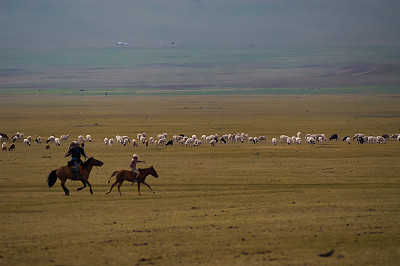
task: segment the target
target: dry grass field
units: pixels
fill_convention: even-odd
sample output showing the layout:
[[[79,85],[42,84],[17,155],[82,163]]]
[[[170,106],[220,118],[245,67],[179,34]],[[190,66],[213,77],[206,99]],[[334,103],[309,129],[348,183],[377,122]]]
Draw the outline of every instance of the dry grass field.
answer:
[[[22,96],[2,96],[0,110],[1,131],[11,135],[18,131],[33,137],[41,136],[44,140],[51,135],[71,134],[72,141],[79,135],[91,134],[93,141],[85,146],[86,153],[104,162],[104,167],[93,169],[90,180],[95,194],[90,194],[88,188],[76,192],[81,183],[67,181],[71,196],[65,196],[58,179],[54,187],[48,188],[46,178],[50,171],[65,164],[68,159],[64,158],[69,142],[45,151],[43,143],[24,147],[21,140],[16,142],[16,151],[0,151],[0,265],[188,265],[194,264],[213,265],[396,265],[400,258],[400,142],[391,140],[384,144],[348,144],[340,140],[312,145],[271,144],[271,138],[284,134],[292,136],[301,131],[303,136],[308,133],[324,133],[327,137],[336,132],[342,137],[360,132],[369,135],[394,134],[400,132],[400,114],[399,95],[249,96],[112,97],[108,96]],[[268,141],[256,144],[242,143],[217,144],[214,148],[207,144],[198,147],[141,145],[137,147],[117,145],[105,146],[102,139],[124,134],[134,138],[139,131],[151,136],[166,132],[170,140],[174,134],[202,135],[246,132],[251,136],[265,135]],[[119,195],[116,188],[107,196],[108,178],[114,170],[127,169],[133,152],[148,163],[139,167],[153,165],[159,174],[158,180],[150,176],[146,179],[156,193],[152,194],[145,186],[141,186],[142,196],[137,195],[137,186],[124,183],[122,187],[123,196]],[[318,256],[332,250],[333,254],[328,257]]]

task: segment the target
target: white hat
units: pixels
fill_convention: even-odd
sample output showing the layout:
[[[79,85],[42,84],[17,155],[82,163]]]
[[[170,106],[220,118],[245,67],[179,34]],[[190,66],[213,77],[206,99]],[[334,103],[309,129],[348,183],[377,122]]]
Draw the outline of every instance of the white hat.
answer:
[[[135,154],[131,157],[136,158],[138,158],[138,156],[139,155]]]

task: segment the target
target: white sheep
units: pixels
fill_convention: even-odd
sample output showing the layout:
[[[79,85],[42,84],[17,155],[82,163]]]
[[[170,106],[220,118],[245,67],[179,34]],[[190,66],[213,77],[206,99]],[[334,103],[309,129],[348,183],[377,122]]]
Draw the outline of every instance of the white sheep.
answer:
[[[123,144],[123,138],[121,136],[117,135],[115,138],[117,142],[117,144]]]
[[[378,136],[376,137],[377,141],[378,144],[382,143],[386,144],[386,142],[385,138],[382,137],[382,136]]]
[[[210,143],[212,146],[216,146],[216,140],[214,139],[213,138],[210,142]]]
[[[314,138],[310,136],[308,137],[307,138],[307,143],[310,144],[315,144],[315,138]]]
[[[161,146],[165,145],[166,141],[167,143],[166,138],[163,137],[158,140],[158,145],[162,145]]]
[[[30,141],[28,139],[24,139],[23,142],[25,146],[30,146]]]
[[[276,146],[277,142],[277,139],[276,138],[272,138],[272,140],[271,140],[273,145]]]
[[[85,137],[81,135],[78,136],[78,141],[81,142],[85,142]]]
[[[39,144],[40,142],[41,144],[41,137],[40,136],[36,138],[34,142],[35,143]]]
[[[108,141],[109,146],[111,146],[112,147],[114,143],[114,139],[113,138],[109,139],[109,143]]]
[[[61,135],[60,138],[61,141],[67,141],[70,135],[71,134],[66,134],[68,135]]]
[[[108,138],[104,138],[104,144],[107,145],[108,145]]]
[[[55,138],[54,142],[56,146],[60,146],[60,139],[59,138]]]
[[[348,144],[351,144],[351,140],[349,136],[348,138],[347,136],[346,141]]]
[[[124,139],[123,140],[123,145],[126,146],[130,141],[130,140],[126,138]]]
[[[2,146],[2,150],[5,151],[7,150],[7,143],[5,142],[3,142]]]
[[[92,142],[92,138],[91,135],[86,135],[86,140],[90,142]]]
[[[138,144],[135,138],[134,140],[133,138],[132,143],[133,147],[138,147]]]
[[[265,141],[265,143],[267,139],[266,136],[259,136],[258,139],[258,141]]]
[[[188,146],[189,144],[194,145],[195,141],[195,139],[193,138],[188,138],[185,143],[185,146]]]
[[[289,137],[285,135],[281,135],[280,138],[280,142],[283,143],[287,142],[287,141]]]
[[[47,138],[49,139],[46,140],[46,144],[50,143],[54,143],[55,141],[55,136],[53,135]]]

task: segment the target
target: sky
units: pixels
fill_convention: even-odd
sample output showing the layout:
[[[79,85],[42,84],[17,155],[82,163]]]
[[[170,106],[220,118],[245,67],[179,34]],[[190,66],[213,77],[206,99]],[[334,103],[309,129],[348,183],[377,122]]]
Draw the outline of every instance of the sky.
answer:
[[[400,0],[214,0],[4,0],[0,0],[0,48],[16,47],[21,48],[53,48],[106,47],[116,45],[117,41],[129,42],[129,46],[146,47],[159,47],[173,43],[178,47],[236,47],[259,46],[347,46],[400,45]]]

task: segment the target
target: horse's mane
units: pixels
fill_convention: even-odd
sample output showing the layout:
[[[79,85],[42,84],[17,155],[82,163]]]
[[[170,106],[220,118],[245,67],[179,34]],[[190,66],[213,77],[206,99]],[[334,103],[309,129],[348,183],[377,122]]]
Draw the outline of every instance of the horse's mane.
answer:
[[[93,160],[93,157],[90,157],[86,162],[82,163],[82,168],[86,168],[88,166],[89,162]]]

